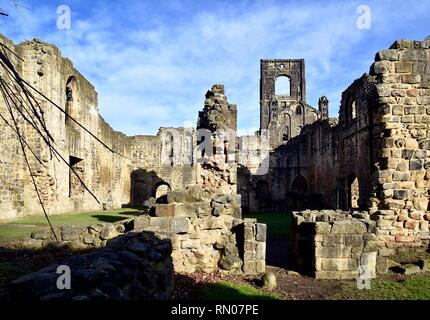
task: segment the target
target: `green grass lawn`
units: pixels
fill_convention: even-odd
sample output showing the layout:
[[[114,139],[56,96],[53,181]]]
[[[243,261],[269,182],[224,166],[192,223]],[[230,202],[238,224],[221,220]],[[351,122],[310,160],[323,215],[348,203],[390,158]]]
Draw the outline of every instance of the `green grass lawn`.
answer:
[[[133,209],[117,209],[119,210],[86,212],[81,212],[50,216],[50,220],[54,226],[71,225],[84,227],[93,224],[107,222],[111,223],[133,217],[139,214],[139,212]],[[0,238],[20,238],[30,236],[32,232],[37,231],[45,230],[49,227],[44,216],[32,216],[1,224],[0,225]]]
[[[265,213],[249,213],[243,216],[246,218],[256,218],[258,222],[265,223],[267,226],[267,236],[269,240],[279,239],[281,238],[285,238],[291,233],[292,219],[291,214],[287,213],[278,213],[269,212]]]
[[[227,300],[278,300],[282,298],[279,295],[261,290],[247,284],[240,284],[227,281],[219,281],[218,283],[206,286],[201,289],[198,295],[198,299],[205,300],[220,300],[218,299]]]
[[[371,285],[371,289],[358,289],[355,282],[349,282],[342,285],[341,290],[331,297],[331,299],[342,300],[430,300],[430,274],[421,274],[407,277],[405,280],[385,279],[380,279],[372,280]]]

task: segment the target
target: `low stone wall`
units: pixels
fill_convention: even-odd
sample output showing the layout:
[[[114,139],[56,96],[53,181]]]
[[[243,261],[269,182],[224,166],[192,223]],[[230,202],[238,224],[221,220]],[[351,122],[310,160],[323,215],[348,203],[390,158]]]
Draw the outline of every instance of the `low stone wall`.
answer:
[[[378,249],[376,239],[376,222],[372,221],[367,213],[359,212],[352,215],[348,212],[322,210],[324,211],[306,211],[293,213],[294,217],[293,228],[293,257],[299,270],[321,279],[350,279],[357,278],[364,270],[369,277],[375,277],[377,256]]]
[[[17,245],[18,246],[23,248],[36,250],[41,249],[48,249],[54,247],[66,247],[74,251],[97,248],[106,246],[108,240],[112,239],[129,231],[133,230],[133,219],[129,219],[113,223],[103,223],[91,225],[87,227],[65,226],[54,228],[54,230],[60,243],[57,243],[54,236],[50,230],[37,232],[33,232],[31,235],[31,239],[26,239]]]
[[[150,232],[130,232],[108,241],[105,247],[86,254],[72,256],[59,264],[54,264],[41,270],[22,277],[12,282],[10,286],[11,295],[15,299],[66,300],[139,300],[168,300],[174,290],[174,277],[171,253],[172,249],[170,239]],[[62,274],[57,272],[59,266],[66,266],[70,268],[70,289],[58,289],[57,282]]]
[[[36,232],[32,234],[32,239],[24,240],[21,246],[30,249],[38,249],[62,246],[75,250],[80,250],[104,247],[107,241],[132,230],[143,232],[147,231],[163,233],[171,239],[173,249],[172,254],[175,272],[190,273],[194,271],[240,273],[253,274],[265,272],[266,242],[266,224],[257,223],[257,219],[241,219],[240,199],[237,195],[232,196],[223,194],[212,196],[198,187],[192,187],[182,191],[173,191],[168,193],[164,204],[156,203],[154,199],[147,203],[147,213],[132,219],[111,223],[96,224],[86,227],[64,226],[55,230],[60,241],[58,245],[51,231]]]
[[[164,204],[149,203],[149,209],[155,216],[148,214],[137,217],[134,221],[134,228],[138,230],[164,230],[170,232],[172,237],[173,252],[172,254],[176,272],[189,273],[198,270],[207,272],[222,271],[231,273],[242,272],[249,274],[265,272],[266,238],[266,225],[257,223],[256,219],[241,219],[240,198],[235,195],[227,195],[221,194],[212,196],[198,187],[191,187],[184,191],[173,191],[168,193]]]

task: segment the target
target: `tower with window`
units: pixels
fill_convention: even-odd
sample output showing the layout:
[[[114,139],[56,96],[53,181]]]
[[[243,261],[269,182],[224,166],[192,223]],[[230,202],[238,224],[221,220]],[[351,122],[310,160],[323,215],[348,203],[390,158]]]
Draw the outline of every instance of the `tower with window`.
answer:
[[[261,61],[260,94],[260,130],[268,129],[270,134],[270,142],[272,149],[286,142],[300,133],[302,128],[308,123],[312,122],[319,118],[319,112],[306,104],[306,95],[305,64],[303,59],[265,59]]]

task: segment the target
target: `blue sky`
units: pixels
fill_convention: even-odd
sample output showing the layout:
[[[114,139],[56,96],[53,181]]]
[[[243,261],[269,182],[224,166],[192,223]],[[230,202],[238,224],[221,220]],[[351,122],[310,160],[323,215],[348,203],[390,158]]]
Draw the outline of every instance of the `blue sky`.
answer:
[[[100,113],[114,128],[129,135],[142,134],[155,134],[160,126],[172,126],[195,125],[198,112],[203,106],[205,92],[215,83],[224,83],[230,103],[238,104],[240,133],[251,133],[259,128],[259,62],[261,58],[304,58],[306,63],[307,102],[315,107],[321,94],[330,99],[330,116],[337,116],[341,93],[352,81],[368,71],[377,51],[389,47],[395,40],[404,38],[422,40],[430,34],[430,1],[419,0],[367,1],[223,1],[211,0],[167,1],[131,0],[125,1],[77,0],[65,1],[15,0],[29,8],[14,8],[9,0],[0,0],[0,6],[11,15],[0,19],[0,32],[17,43],[26,39],[39,38],[57,45],[63,54],[74,62],[75,67],[93,83],[98,91]],[[56,25],[59,5],[68,5],[72,11],[71,30],[59,30]],[[371,10],[371,29],[358,29],[356,22],[360,15],[356,9],[361,5],[367,5]]]

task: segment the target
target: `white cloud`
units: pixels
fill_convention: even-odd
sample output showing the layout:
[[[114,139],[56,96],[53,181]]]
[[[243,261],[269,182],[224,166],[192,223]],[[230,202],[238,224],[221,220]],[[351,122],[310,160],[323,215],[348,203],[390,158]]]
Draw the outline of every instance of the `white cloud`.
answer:
[[[48,27],[55,19],[55,11],[45,7],[40,7],[28,16],[28,24],[13,23],[8,30],[18,39],[41,33],[45,39],[59,46],[64,55],[70,57],[77,67],[95,86],[98,92],[101,113],[115,129],[130,134],[156,133],[159,126],[181,126],[185,120],[195,122],[204,100],[204,93],[215,83],[224,83],[230,102],[238,105],[239,119],[239,128],[254,131],[259,127],[259,59],[264,58],[305,58],[307,83],[308,103],[315,105],[319,96],[326,94],[331,102],[331,115],[336,114],[341,92],[357,77],[367,71],[375,52],[358,54],[355,49],[366,46],[370,34],[357,29],[355,24],[357,3],[324,2],[325,4],[289,2],[252,4],[247,2],[220,5],[210,9],[187,10],[176,3],[168,6],[165,12],[178,12],[177,16],[166,18],[151,13],[154,3],[138,1],[130,6],[121,20],[113,4],[93,9],[90,15],[75,10],[71,31],[60,31]],[[380,7],[375,7],[375,28],[379,30],[387,18],[381,16]],[[135,24],[140,19],[143,24]]]

